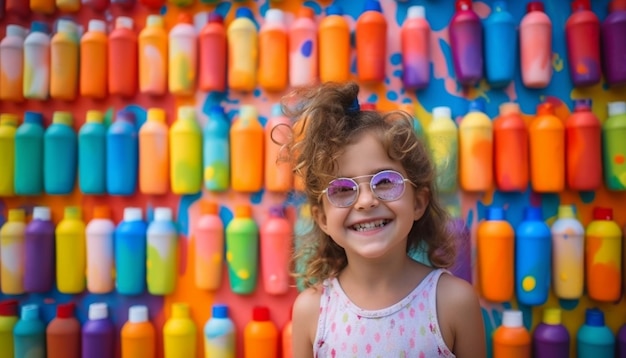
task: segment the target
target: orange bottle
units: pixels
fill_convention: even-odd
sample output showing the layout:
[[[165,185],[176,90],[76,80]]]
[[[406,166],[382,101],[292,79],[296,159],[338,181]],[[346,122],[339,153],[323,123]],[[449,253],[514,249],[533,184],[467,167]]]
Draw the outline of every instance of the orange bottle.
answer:
[[[138,74],[138,41],[137,36],[133,30],[133,19],[129,17],[119,16],[115,22],[115,28],[111,33],[109,37],[108,50],[108,62],[110,70],[108,73],[108,86],[110,94],[126,97],[131,97],[135,95],[137,90]]]
[[[294,180],[293,173],[290,163],[286,159],[285,154],[280,152],[282,147],[287,141],[292,132],[290,119],[284,115],[280,104],[275,104],[272,108],[272,113],[265,127],[265,160],[264,158],[265,167],[264,171],[265,177],[265,187],[268,191],[277,192],[287,192],[292,189]]]
[[[158,195],[167,193],[170,185],[169,180],[169,129],[166,122],[165,111],[160,108],[150,108],[147,112],[147,120],[141,127],[139,131],[139,191],[145,194],[153,194]]]
[[[284,15],[282,10],[276,9],[268,9],[265,15],[265,23],[261,27],[259,33],[259,56],[258,79],[260,87],[267,91],[278,92],[282,91],[288,86],[288,41],[287,30],[284,21]]]
[[[469,111],[463,118],[459,126],[459,182],[462,189],[466,191],[487,191],[493,186],[493,130],[492,123],[488,116],[484,113],[484,103],[480,101],[471,101]]]
[[[568,188],[573,190],[590,191],[598,189],[602,183],[602,164],[601,125],[598,119],[591,110],[591,100],[587,99],[583,99],[575,101],[574,113],[569,116],[565,122],[566,170],[566,179]]]
[[[523,316],[521,311],[517,310],[504,310],[502,320],[502,325],[496,329],[493,335],[493,358],[531,358],[531,336],[529,332],[523,324]]]
[[[554,106],[548,102],[540,104],[537,108],[537,117],[531,121],[529,129],[530,161],[531,187],[536,192],[561,192],[565,186],[565,129],[561,120],[554,115]]]
[[[29,5],[30,5],[30,9],[32,12],[39,13],[47,15],[50,15],[54,13],[56,9],[55,6],[55,0],[30,0]],[[24,1],[29,1],[27,0],[21,0]]]
[[[277,327],[270,319],[270,313],[268,308],[263,306],[257,306],[253,308],[252,320],[244,327],[244,358],[276,358],[278,355],[278,343],[279,333]]]
[[[326,10],[326,16],[321,21],[319,27],[319,73],[321,82],[346,82],[350,77],[351,48],[350,39],[350,30],[348,22],[343,15],[343,11],[339,5],[331,5]]]
[[[82,37],[80,43],[80,66],[79,81],[80,95],[82,96],[100,99],[106,98],[107,92],[107,77],[108,67],[107,62],[108,40],[106,32],[106,23],[101,20],[93,19],[89,21],[88,30]]]
[[[236,191],[245,192],[256,192],[261,190],[263,186],[264,138],[264,130],[258,119],[257,109],[251,105],[242,105],[238,117],[233,124],[230,131],[231,174],[231,188]]]
[[[293,327],[291,318],[290,318],[283,328],[281,333],[282,335],[281,339],[282,345],[282,358],[293,358],[292,335],[292,327]]]
[[[521,116],[518,103],[508,102],[499,106],[499,116],[495,119],[493,124],[494,132],[494,173],[497,189],[501,191],[517,191],[521,192],[527,189],[529,180],[528,149],[529,145],[528,140],[528,129],[524,120]]]
[[[156,357],[156,336],[154,327],[148,318],[148,310],[146,306],[138,305],[129,307],[128,321],[123,326],[121,330],[121,358],[152,358]]]
[[[51,98],[70,101],[75,99],[78,91],[79,57],[79,42],[77,25],[73,21],[61,19],[57,22],[57,33],[51,38],[50,55],[50,63],[51,67],[50,78],[50,94]]]
[[[163,17],[159,15],[148,15],[146,22],[146,27],[139,33],[138,40],[138,58],[139,80],[139,89],[141,93],[158,96],[167,93],[168,43],[168,35],[164,28]]]
[[[208,22],[202,29],[199,34],[198,40],[199,62],[199,89],[203,91],[218,91],[223,92],[226,88],[226,76],[227,70],[226,65],[227,61],[226,57],[227,51],[226,32],[222,17],[215,13],[210,13]]]
[[[593,300],[603,302],[617,302],[621,299],[622,267],[622,232],[620,227],[613,219],[613,210],[609,208],[594,207],[593,212],[593,219],[586,228],[585,237],[585,282],[588,296]]]
[[[364,12],[359,16],[356,22],[356,31],[357,71],[358,79],[363,82],[374,82],[378,83],[384,81],[385,77],[386,54],[387,40],[387,22],[382,12],[381,5],[378,0],[366,0]]]

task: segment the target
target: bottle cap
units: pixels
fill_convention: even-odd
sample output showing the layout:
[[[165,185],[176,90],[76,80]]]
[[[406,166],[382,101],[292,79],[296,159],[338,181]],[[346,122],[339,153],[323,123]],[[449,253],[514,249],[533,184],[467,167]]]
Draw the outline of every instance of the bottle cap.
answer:
[[[61,304],[57,305],[56,314],[58,318],[69,318],[73,317],[74,313],[75,304],[72,302],[67,302],[69,303]]]
[[[589,98],[584,98],[582,99],[578,99],[574,100],[574,110],[577,111],[589,111],[591,107],[593,101]]]
[[[587,308],[585,314],[585,324],[589,326],[599,327],[604,326],[604,313],[600,310],[596,308]]]
[[[14,209],[9,209],[8,214],[8,221],[11,222],[24,222],[25,220],[25,213],[24,209],[16,208]]]
[[[36,124],[42,126],[43,126],[43,117],[42,113],[33,111],[26,111],[24,114],[24,123],[29,123]]]
[[[18,116],[10,113],[4,113],[0,114],[0,125],[8,125],[16,127],[19,119]]]
[[[268,307],[262,306],[254,306],[253,309],[252,316],[252,320],[257,321],[269,321],[270,319],[270,313]]]
[[[433,119],[442,118],[446,119],[451,118],[451,111],[450,107],[442,106],[438,107],[434,107],[432,111]]]
[[[424,6],[410,6],[407,11],[407,18],[410,19],[421,19],[425,18],[425,10]]]
[[[212,307],[212,317],[215,318],[228,318],[228,306],[224,304],[214,304]]]
[[[45,22],[39,21],[33,21],[31,24],[30,31],[31,33],[36,32],[40,32],[46,34],[50,33],[49,32],[49,28],[48,26]]]
[[[537,115],[554,115],[554,107],[552,103],[548,102],[540,103],[537,107]]]
[[[612,220],[613,218],[613,212],[612,208],[596,207],[594,207],[592,217],[593,215],[593,220]]]
[[[18,301],[13,299],[8,299],[10,300],[5,300],[0,302],[0,316],[17,316],[18,314]]]
[[[367,102],[366,103],[362,103],[360,106],[360,110],[363,111],[376,111],[377,108],[375,103]]]
[[[506,103],[502,103],[499,107],[499,115],[504,116],[512,114],[519,114],[520,112],[520,108],[518,103],[512,102],[504,102]]]
[[[329,16],[335,15],[339,16],[343,16],[344,13],[342,7],[334,4],[335,5],[331,5],[326,8],[326,15]]]
[[[154,209],[154,220],[157,221],[171,221],[172,219],[172,210],[168,207],[158,207]]]
[[[265,14],[265,19],[266,23],[277,24],[283,24],[284,20],[284,15],[283,10],[271,8],[273,9],[268,9]]]
[[[557,325],[561,324],[561,310],[557,308],[545,308],[543,314],[543,323],[550,325]]]
[[[485,113],[485,102],[479,99],[469,102],[468,111],[471,112],[476,111]]]
[[[177,115],[178,119],[189,120],[195,120],[195,108],[192,106],[180,106],[177,111]]]
[[[240,218],[250,218],[252,213],[252,211],[250,205],[242,204],[235,206],[235,217]]]
[[[78,31],[76,23],[70,20],[63,19],[59,19],[56,25],[57,33],[64,33],[72,35],[76,35]]]
[[[486,216],[487,220],[504,220],[504,209],[500,207],[496,207],[492,206],[487,208],[487,214]]]
[[[133,221],[141,221],[142,219],[142,210],[141,208],[133,207],[128,207],[124,209],[123,216],[123,220],[128,222]]]
[[[215,201],[203,200],[201,201],[200,202],[200,210],[201,214],[212,215],[216,215],[218,212],[218,205]]]
[[[315,19],[315,12],[313,8],[306,6],[301,6],[298,11],[297,14],[297,18],[304,18]]]
[[[283,206],[278,205],[276,206],[271,206],[269,209],[269,213],[270,217],[274,217],[283,218],[285,217],[285,211],[283,207]]]
[[[534,206],[524,207],[524,212],[523,217],[524,215],[524,220],[529,221],[543,221],[542,213],[542,209],[539,207]]]
[[[223,17],[219,14],[215,12],[210,12],[208,16],[208,23],[214,23],[223,24],[224,22]]]
[[[76,206],[66,206],[64,210],[64,218],[67,219],[78,219],[78,220],[82,219],[82,213],[80,208]]]
[[[93,320],[106,319],[108,316],[107,308],[107,304],[105,303],[93,303],[89,305],[88,314],[88,318],[89,320]]]
[[[70,126],[72,126],[73,122],[73,118],[71,113],[70,112],[60,111],[55,111],[53,114],[53,118],[52,122],[56,124],[62,124]]]
[[[165,115],[166,117],[165,111],[161,108],[156,108],[152,107],[154,108],[149,108],[147,112],[147,120],[149,121],[153,121],[163,123],[165,123]]]
[[[364,12],[369,11],[373,11],[382,12],[382,8],[380,2],[377,0],[366,0],[365,4],[364,5]]]
[[[181,24],[193,24],[193,19],[191,14],[187,12],[180,12],[178,15],[178,23]]]
[[[136,120],[135,114],[128,110],[124,110],[124,109],[117,112],[116,121],[120,121],[121,120],[126,121],[134,125]]]
[[[588,0],[576,0],[572,2],[571,6],[572,12],[582,11],[591,9],[591,5]]]
[[[132,30],[133,28],[133,19],[130,17],[124,16],[120,16],[116,18],[115,23],[115,29],[121,29],[123,28]]]
[[[38,320],[39,318],[39,310],[37,305],[35,304],[28,304],[21,307],[21,319],[24,320]]]
[[[51,216],[51,212],[49,207],[41,206],[37,206],[33,208],[33,213],[32,215],[33,219],[42,220],[46,220],[44,221],[50,220]]]
[[[523,325],[523,315],[521,311],[517,310],[504,310],[503,315],[502,322],[502,326],[507,327],[515,328],[524,326]]]
[[[239,116],[243,118],[247,118],[256,117],[257,113],[256,107],[252,105],[241,105],[240,108],[239,112]]]
[[[98,19],[90,19],[88,23],[88,31],[91,32],[97,32],[106,33],[106,22]]]
[[[142,305],[134,305],[136,306],[131,306],[129,309],[128,317],[128,321],[132,323],[137,323],[146,322],[148,319],[148,309],[146,306]]]
[[[526,9],[527,9],[527,13],[529,13],[533,11],[537,11],[544,12],[544,6],[543,2],[535,1],[528,3]]]
[[[22,39],[24,39],[26,35],[26,28],[23,27],[19,25],[13,24],[8,24],[6,28],[6,36],[13,36],[18,37]]]
[[[189,305],[185,303],[173,303],[172,306],[172,315],[171,313],[172,318],[187,318],[190,316],[190,312]]]
[[[495,1],[492,7],[493,11],[499,12],[506,11],[507,9],[507,5],[505,1]]]
[[[273,117],[279,117],[284,115],[283,111],[282,110],[282,105],[279,103],[277,103],[272,106],[271,115]]]
[[[457,11],[464,11],[472,9],[472,1],[470,0],[457,0],[456,5],[456,7],[455,5]]]
[[[574,218],[575,214],[573,205],[559,205],[557,214],[558,218]]]
[[[95,206],[94,208],[93,215],[93,219],[110,219],[111,217],[111,212],[109,206]]]
[[[252,12],[249,8],[245,7],[239,7],[236,11],[236,13],[235,17],[238,18],[242,18],[244,17],[249,19],[252,20],[254,19],[254,16]]]
[[[103,123],[103,113],[97,110],[88,110],[86,113],[86,122],[89,123]]]
[[[164,25],[163,16],[159,15],[152,14],[147,16],[146,21],[146,27],[163,27]]]
[[[610,117],[619,115],[626,114],[626,102],[622,101],[617,101],[615,102],[609,102],[608,105],[608,116]]]

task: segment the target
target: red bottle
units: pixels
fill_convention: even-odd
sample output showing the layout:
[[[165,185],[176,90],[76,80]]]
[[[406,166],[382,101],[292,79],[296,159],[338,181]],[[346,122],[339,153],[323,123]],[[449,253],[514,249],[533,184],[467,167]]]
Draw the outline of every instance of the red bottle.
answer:
[[[566,183],[569,189],[585,191],[590,191],[598,189],[602,182],[601,125],[598,119],[591,110],[590,106],[591,100],[587,99],[576,100],[574,112],[568,118],[565,123],[566,131]]]
[[[528,186],[529,180],[529,146],[528,129],[524,120],[521,116],[518,104],[510,102],[501,105],[499,109],[500,114],[494,121],[494,175],[497,188],[502,191],[525,191]]]
[[[598,18],[590,9],[590,0],[577,0],[572,3],[572,15],[568,18],[565,29],[569,70],[571,80],[576,87],[594,85],[600,82],[601,78],[600,45],[600,23]]]
[[[139,0],[139,3],[147,7],[155,9],[160,9],[165,3],[165,1],[163,0]]]
[[[29,16],[31,12],[29,4],[29,1],[23,0],[6,0],[5,7],[6,13],[10,15],[10,14],[14,14],[20,17],[24,18]]]
[[[203,91],[225,91],[226,87],[226,75],[227,71],[226,64],[226,55],[227,51],[226,32],[222,17],[215,13],[210,13],[208,22],[202,29],[198,37],[199,55],[199,88]]]
[[[108,79],[109,93],[126,97],[131,97],[136,94],[138,86],[138,38],[133,29],[133,19],[129,17],[121,16],[116,18],[115,28],[109,36],[108,59],[109,68]]]
[[[79,322],[74,315],[74,304],[70,302],[66,304],[59,304],[57,307],[57,315],[49,324],[46,329],[46,346],[48,358],[80,358],[81,354],[81,327]]]
[[[82,4],[86,5],[90,7],[94,10],[100,12],[102,12],[106,10],[109,6],[109,0],[82,0]],[[17,0],[20,1],[24,1],[22,0]]]

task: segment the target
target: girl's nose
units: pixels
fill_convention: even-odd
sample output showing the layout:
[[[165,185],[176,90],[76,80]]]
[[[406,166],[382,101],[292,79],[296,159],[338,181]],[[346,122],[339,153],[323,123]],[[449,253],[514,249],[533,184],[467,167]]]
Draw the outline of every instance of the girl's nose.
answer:
[[[359,183],[359,190],[357,194],[358,195],[355,203],[354,207],[359,210],[363,210],[369,208],[375,207],[379,204],[379,200],[372,190],[368,182]],[[364,186],[361,184],[366,184]]]

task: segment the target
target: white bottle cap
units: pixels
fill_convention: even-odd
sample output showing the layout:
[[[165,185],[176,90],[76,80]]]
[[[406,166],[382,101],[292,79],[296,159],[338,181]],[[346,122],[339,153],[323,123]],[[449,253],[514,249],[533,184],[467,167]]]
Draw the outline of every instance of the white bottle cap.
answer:
[[[23,39],[26,35],[26,28],[23,27],[19,25],[13,24],[9,24],[6,28],[6,36],[14,36],[19,37]]]
[[[50,220],[51,215],[49,207],[42,206],[38,206],[33,208],[33,219],[44,220]]]
[[[166,207],[156,207],[154,211],[154,220],[157,221],[171,221],[172,219],[172,212],[170,208]]]
[[[90,31],[106,33],[106,24],[104,21],[96,19],[90,19],[88,25],[88,31]]]
[[[284,14],[282,10],[278,9],[268,9],[265,14],[265,19],[266,23],[282,24],[284,20]]]
[[[129,309],[128,321],[132,323],[137,323],[146,322],[148,319],[148,310],[146,306],[142,305],[134,305],[136,306],[131,306]]]
[[[63,32],[64,33],[70,34],[74,34],[78,32],[77,25],[72,21],[71,20],[59,19],[57,23],[57,33]]]
[[[104,319],[108,317],[107,307],[107,303],[93,303],[89,305],[88,316],[89,320],[93,320]]]
[[[439,118],[451,118],[451,111],[450,107],[442,106],[438,107],[434,107],[432,112],[433,116],[434,119]]]
[[[608,113],[609,117],[620,115],[626,113],[626,102],[622,101],[617,101],[619,102],[609,102],[608,105]]]
[[[126,221],[141,221],[142,219],[142,212],[141,208],[132,207],[128,207],[124,209],[123,220]]]
[[[191,106],[180,106],[177,111],[178,118],[181,119],[188,119],[195,120],[196,116],[195,107]]]
[[[241,105],[239,109],[239,116],[243,118],[249,118],[256,117],[257,115],[257,111],[255,106],[253,105]]]
[[[163,27],[164,23],[163,18],[161,15],[157,15],[151,14],[152,15],[148,15],[146,19],[146,26],[148,26],[153,27],[151,26]]]
[[[116,18],[115,24],[115,28],[117,29],[122,28],[133,29],[133,19],[129,17],[124,16],[120,16]]]
[[[411,6],[408,8],[407,17],[409,19],[414,19],[416,18],[421,19],[425,18],[425,8],[422,6]]]
[[[517,310],[505,310],[503,313],[502,326],[507,327],[515,328],[524,326],[523,325],[523,316],[521,311]]]

